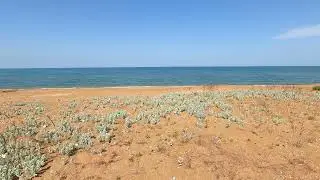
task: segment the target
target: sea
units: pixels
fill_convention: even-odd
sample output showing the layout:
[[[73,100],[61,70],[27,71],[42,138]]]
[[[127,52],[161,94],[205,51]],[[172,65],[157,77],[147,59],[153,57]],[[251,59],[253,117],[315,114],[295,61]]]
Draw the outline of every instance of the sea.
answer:
[[[102,68],[46,68],[24,69],[0,69],[0,88],[5,89],[52,88],[94,87],[112,87],[135,86],[178,86],[201,85],[220,85],[224,84],[243,85],[265,85],[300,84],[305,84],[320,83],[320,66],[271,66],[266,67],[158,67]]]

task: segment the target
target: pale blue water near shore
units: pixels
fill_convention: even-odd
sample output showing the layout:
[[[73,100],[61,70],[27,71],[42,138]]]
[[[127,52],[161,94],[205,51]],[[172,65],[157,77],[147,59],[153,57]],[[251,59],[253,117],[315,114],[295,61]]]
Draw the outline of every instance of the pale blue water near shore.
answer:
[[[301,84],[320,83],[320,66],[300,67],[293,67],[160,67],[138,68],[73,68],[57,69],[53,68],[49,69],[0,69],[0,88],[44,88],[67,87],[104,87],[127,86],[168,86],[191,85],[226,84]]]

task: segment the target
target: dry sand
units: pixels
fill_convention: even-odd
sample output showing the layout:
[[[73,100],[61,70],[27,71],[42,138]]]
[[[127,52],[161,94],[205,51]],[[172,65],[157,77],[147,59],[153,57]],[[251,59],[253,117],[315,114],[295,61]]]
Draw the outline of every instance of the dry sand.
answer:
[[[116,125],[115,136],[104,152],[95,154],[91,151],[81,150],[71,157],[55,154],[51,156],[43,171],[34,179],[178,179],[311,179],[320,179],[320,101],[309,102],[303,101],[278,101],[268,98],[263,99],[248,99],[241,101],[231,101],[235,113],[245,117],[243,125],[234,124],[217,117],[210,117],[206,128],[197,128],[196,119],[186,114],[175,116],[162,120],[157,125],[143,124],[135,124],[129,129],[125,127],[123,122]],[[246,89],[268,89],[302,91],[310,92],[312,85],[303,85],[299,86],[207,86],[185,87],[141,87],[119,88],[84,88],[62,89],[37,89],[0,92],[0,103],[4,109],[7,104],[13,104],[19,102],[42,102],[46,108],[46,115],[54,119],[59,109],[63,109],[66,102],[85,99],[97,96],[108,96],[113,95],[122,96],[145,95],[154,96],[170,92],[197,91],[218,91]],[[0,120],[1,130],[13,123],[19,123],[20,119],[11,118],[6,121]],[[272,123],[272,118],[275,114],[283,117],[287,122],[279,124]],[[255,107],[264,108],[264,112],[256,111]],[[98,151],[101,146],[97,145],[92,148]],[[185,137],[190,134],[190,138]]]

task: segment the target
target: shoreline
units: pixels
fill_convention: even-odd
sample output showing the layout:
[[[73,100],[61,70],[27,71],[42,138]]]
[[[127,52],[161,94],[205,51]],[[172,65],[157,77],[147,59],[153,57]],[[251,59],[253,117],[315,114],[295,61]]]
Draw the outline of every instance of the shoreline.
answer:
[[[90,87],[68,88],[45,88],[23,89],[0,89],[0,100],[1,98],[5,99],[10,97],[13,98],[44,98],[42,97],[51,98],[63,98],[61,97],[70,98],[86,97],[99,96],[152,96],[176,92],[188,92],[211,91],[221,91],[244,90],[271,90],[294,91],[307,91],[311,92],[313,87],[320,84],[306,84],[304,85],[210,85],[188,86],[136,86],[114,87]]]
[[[41,87],[21,88],[0,88],[0,92],[8,92],[36,90],[82,90],[103,89],[159,89],[174,88],[172,89],[181,88],[188,88],[209,87],[239,87],[243,88],[254,87],[308,87],[319,86],[320,84],[320,83],[313,83],[309,84],[222,84],[202,85],[181,85],[169,86],[171,85],[163,86],[102,86],[96,87],[92,86],[88,87],[84,86],[80,87]]]

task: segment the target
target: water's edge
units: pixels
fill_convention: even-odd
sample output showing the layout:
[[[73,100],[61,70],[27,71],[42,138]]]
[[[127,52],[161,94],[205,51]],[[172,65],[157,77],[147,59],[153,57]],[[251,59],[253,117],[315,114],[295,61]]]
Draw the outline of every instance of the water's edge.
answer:
[[[276,88],[278,87],[289,88],[310,87],[310,88],[314,86],[320,86],[320,83],[312,83],[310,84],[277,84],[273,85],[269,84],[250,84],[246,85],[242,84],[220,84],[204,85],[200,85],[180,86],[114,86],[89,87],[91,86],[85,87],[55,87],[41,88],[37,87],[23,88],[0,88],[0,92],[10,92],[36,90],[95,90],[104,89],[108,90],[115,89],[129,89],[127,90],[134,89],[173,89],[177,88],[178,89],[189,88],[206,87],[210,88],[211,87],[241,87],[245,88],[256,87],[266,87],[264,88],[272,87]]]
[[[300,67],[296,66],[280,67],[273,67],[170,67],[148,68],[79,68],[57,69],[0,69],[0,89],[23,89],[56,88],[90,88],[123,87],[144,87],[149,86],[153,87],[164,86],[168,87],[181,86],[194,86],[217,85],[286,85],[315,84],[320,83],[320,66],[306,66]]]

